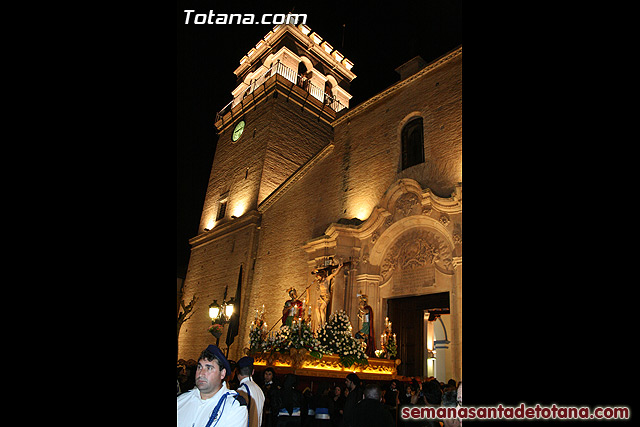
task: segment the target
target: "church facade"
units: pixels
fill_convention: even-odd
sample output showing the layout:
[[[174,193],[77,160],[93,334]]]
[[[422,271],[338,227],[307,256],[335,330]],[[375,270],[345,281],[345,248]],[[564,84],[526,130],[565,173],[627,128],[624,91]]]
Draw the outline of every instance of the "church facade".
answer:
[[[306,304],[315,308],[319,297],[313,270],[341,262],[345,265],[333,279],[327,315],[344,309],[356,332],[359,328],[358,311],[359,295],[367,295],[372,314],[371,324],[379,347],[386,316],[391,321],[398,340],[399,373],[406,375],[436,376],[440,381],[462,378],[462,51],[460,47],[427,64],[418,57],[397,68],[402,80],[352,109],[349,105],[353,63],[305,25],[278,25],[248,52],[234,72],[238,78],[232,101],[217,114],[216,125],[219,136],[198,233],[190,242],[192,249],[184,287],[184,301],[198,296],[192,316],[181,328],[178,344],[178,358],[196,358],[200,351],[215,340],[209,332],[209,305],[214,299],[221,303],[226,288],[228,300],[241,285],[239,332],[229,350],[229,358],[237,360],[249,346],[249,325],[264,303],[267,323],[278,329],[289,288],[295,288]],[[223,348],[227,326],[220,341]]]

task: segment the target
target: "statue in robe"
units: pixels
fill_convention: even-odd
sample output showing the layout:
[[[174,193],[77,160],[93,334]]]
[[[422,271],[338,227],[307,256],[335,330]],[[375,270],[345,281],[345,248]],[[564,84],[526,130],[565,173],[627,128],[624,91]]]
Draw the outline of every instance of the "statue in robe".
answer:
[[[295,318],[300,318],[304,316],[303,303],[298,298],[296,289],[292,287],[287,290],[289,295],[290,299],[285,302],[282,312],[282,324],[291,327]]]
[[[358,313],[358,317],[362,323],[362,327],[355,335],[356,338],[363,339],[366,344],[365,354],[370,357],[375,357],[375,338],[373,326],[373,312],[371,306],[368,305],[368,300],[367,295],[358,294],[360,299]]]

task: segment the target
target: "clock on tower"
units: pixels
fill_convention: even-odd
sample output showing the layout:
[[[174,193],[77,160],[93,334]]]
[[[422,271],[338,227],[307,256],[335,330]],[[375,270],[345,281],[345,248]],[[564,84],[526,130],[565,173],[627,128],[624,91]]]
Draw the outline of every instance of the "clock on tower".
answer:
[[[236,142],[240,137],[242,134],[245,127],[245,122],[244,120],[240,120],[235,127],[232,134],[232,142]]]

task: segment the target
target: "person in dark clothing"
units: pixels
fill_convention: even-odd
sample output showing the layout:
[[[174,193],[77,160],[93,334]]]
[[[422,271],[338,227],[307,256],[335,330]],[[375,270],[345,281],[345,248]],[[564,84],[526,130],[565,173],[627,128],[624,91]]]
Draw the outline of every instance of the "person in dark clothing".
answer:
[[[280,388],[280,387],[275,378],[275,370],[271,367],[267,367],[263,373],[263,384],[261,385],[265,398],[262,421],[262,427],[274,427],[277,420],[277,412],[273,413],[271,402],[271,397],[274,391]]]
[[[349,391],[349,393],[345,400],[344,404],[342,426],[340,427],[352,427],[355,408],[357,403],[362,399],[362,389],[359,387],[360,383],[359,377],[355,373],[351,373],[346,377],[345,384]]]
[[[432,406],[439,407],[441,406],[442,392],[440,384],[436,379],[432,379],[423,386],[424,393],[424,397],[426,401],[426,406]],[[424,425],[428,427],[440,427],[440,421],[443,420],[435,419],[426,419]]]
[[[276,391],[272,395],[272,411],[278,415],[276,427],[301,427],[301,410],[304,405],[304,398],[301,392],[295,389],[297,382],[297,376],[294,374],[287,374],[284,380],[282,388]]]
[[[306,387],[304,391],[302,392],[304,400],[303,406],[301,410],[302,427],[314,427],[314,423],[315,421],[314,417],[315,413],[315,402],[316,398],[309,387]]]
[[[390,413],[383,405],[381,401],[382,390],[378,384],[368,384],[364,389],[364,399],[357,404],[354,411],[352,423],[352,427],[394,427],[394,422]]]
[[[345,397],[342,393],[342,388],[340,385],[336,385],[333,391],[333,395],[331,399],[332,399],[334,407],[334,415],[332,415],[332,421],[334,427],[339,427],[342,422],[345,398]]]
[[[384,405],[389,411],[393,419],[395,420],[397,416],[397,407],[399,402],[399,398],[398,381],[394,379],[392,380],[386,393],[384,397]]]
[[[442,392],[439,382],[435,379],[434,379],[426,383],[426,387],[423,387],[424,393],[425,398],[428,405],[435,406],[441,406]]]
[[[334,424],[335,413],[333,400],[329,395],[329,384],[325,382],[320,384],[317,396],[315,402],[316,407],[315,410],[315,427],[332,427]]]

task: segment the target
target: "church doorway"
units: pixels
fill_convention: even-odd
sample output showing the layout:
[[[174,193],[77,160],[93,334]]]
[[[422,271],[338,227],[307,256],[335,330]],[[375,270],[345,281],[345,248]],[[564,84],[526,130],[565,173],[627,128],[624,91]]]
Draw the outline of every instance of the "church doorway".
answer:
[[[425,312],[441,314],[449,314],[449,292],[443,292],[426,295],[387,299],[387,315],[392,324],[393,332],[397,335],[398,349],[397,357],[403,361],[398,367],[398,374],[406,376],[419,376],[424,377],[429,375],[425,362],[428,358],[426,328],[429,320],[425,316]]]

